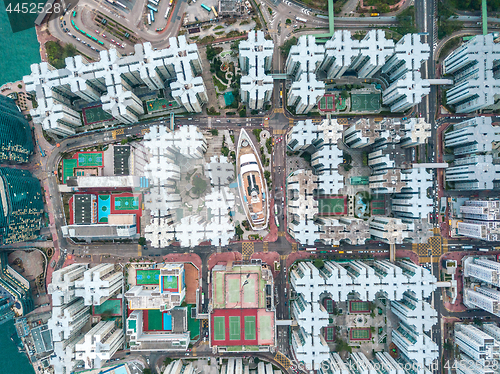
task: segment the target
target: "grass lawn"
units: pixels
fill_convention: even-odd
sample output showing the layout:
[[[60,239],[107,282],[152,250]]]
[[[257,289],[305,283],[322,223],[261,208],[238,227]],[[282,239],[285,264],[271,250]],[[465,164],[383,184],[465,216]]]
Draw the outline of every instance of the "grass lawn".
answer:
[[[222,92],[226,90],[227,88],[227,86],[222,83],[216,76],[213,76],[213,80],[215,85],[219,90],[219,92]]]

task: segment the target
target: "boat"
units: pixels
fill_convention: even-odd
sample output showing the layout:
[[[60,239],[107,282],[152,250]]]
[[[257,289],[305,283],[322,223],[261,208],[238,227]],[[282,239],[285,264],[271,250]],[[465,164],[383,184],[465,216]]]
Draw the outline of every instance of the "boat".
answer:
[[[268,225],[269,211],[269,204],[267,192],[268,191],[267,184],[263,176],[264,175],[261,161],[253,142],[246,131],[243,128],[240,133],[238,141],[236,158],[238,181],[238,187],[242,205],[251,228],[256,231],[265,229]]]

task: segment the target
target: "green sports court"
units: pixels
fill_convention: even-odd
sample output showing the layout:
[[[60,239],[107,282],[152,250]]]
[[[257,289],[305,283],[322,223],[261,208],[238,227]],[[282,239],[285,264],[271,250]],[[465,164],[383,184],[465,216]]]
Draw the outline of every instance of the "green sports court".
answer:
[[[328,94],[330,95],[324,95],[320,100],[318,104],[318,109],[321,111],[335,111],[335,95]]]
[[[351,112],[376,112],[380,110],[380,93],[371,93],[369,94],[351,94]]]
[[[351,328],[350,331],[349,336],[351,341],[358,340],[370,340],[371,338],[371,332],[370,328],[366,327],[368,328]]]
[[[214,317],[213,332],[214,330],[213,339],[217,341],[221,341],[226,340],[225,335],[225,330],[226,332],[225,325],[225,317],[223,316],[217,316],[219,317]]]
[[[63,183],[66,183],[67,178],[69,177],[73,177],[74,175],[74,170],[77,166],[77,160],[75,159],[64,159],[62,168],[63,174]]]
[[[318,202],[318,211],[320,216],[339,215],[346,214],[347,208],[346,196],[319,196],[317,200]]]
[[[129,196],[115,196],[113,195],[114,204],[113,205],[115,211],[125,211],[138,210],[139,208],[139,195]]]
[[[109,121],[114,119],[113,116],[102,109],[102,105],[98,105],[100,106],[95,106],[82,109],[82,114],[85,126],[86,125],[92,124]]]
[[[256,317],[254,316],[245,316],[245,340],[255,340],[256,338]]]
[[[331,314],[334,312],[335,306],[335,302],[330,298],[325,298],[323,301],[323,305],[329,314]]]
[[[352,313],[370,313],[369,302],[361,301],[350,301],[349,304],[349,312]]]
[[[136,270],[136,277],[137,285],[158,285],[159,283],[160,270],[152,269],[154,270]]]
[[[240,320],[240,316],[229,316],[229,339],[232,340],[240,340],[241,336],[240,331],[241,331]]]
[[[103,152],[80,152],[76,154],[77,164],[78,167],[102,167],[103,165]]]

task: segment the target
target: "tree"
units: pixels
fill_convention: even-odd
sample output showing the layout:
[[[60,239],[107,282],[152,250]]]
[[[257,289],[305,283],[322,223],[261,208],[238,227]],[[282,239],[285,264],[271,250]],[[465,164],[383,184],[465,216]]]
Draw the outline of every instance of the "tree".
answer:
[[[252,131],[254,135],[257,139],[257,140],[260,144],[260,134],[262,131],[262,129],[255,129]]]
[[[144,237],[140,237],[138,241],[138,244],[142,246],[144,246],[146,243],[146,238]]]
[[[143,369],[143,374],[152,374],[152,372],[150,368],[147,368]]]
[[[291,19],[289,19],[287,18],[285,22],[287,24],[291,24],[292,23]]]
[[[324,267],[324,261],[322,259],[318,258],[315,258],[313,262],[314,266],[318,268],[319,269],[320,269]]]
[[[242,238],[241,237],[243,234],[244,233],[240,226],[241,225],[237,225],[235,228],[235,234],[238,238]]]
[[[123,145],[127,144],[128,142],[128,138],[123,138],[125,139],[122,139],[120,143]]]
[[[343,100],[344,98],[344,100],[348,98],[349,96],[349,95],[348,91],[344,90],[342,90],[340,95]]]
[[[101,320],[103,321],[107,321],[111,319],[113,312],[111,309],[108,309],[101,313]]]
[[[339,337],[338,336],[336,340],[337,348],[337,352],[342,352],[344,351],[351,352],[352,350],[348,343],[341,338]]]
[[[211,130],[210,131],[213,136],[218,136],[218,131],[217,129],[213,129]]]
[[[286,57],[288,56],[290,49],[292,46],[297,44],[297,38],[294,36],[286,41],[280,48],[282,52],[285,56]]]
[[[193,193],[197,194],[195,195],[200,195],[204,192],[205,192],[207,186],[207,182],[198,175],[195,175],[193,179]]]

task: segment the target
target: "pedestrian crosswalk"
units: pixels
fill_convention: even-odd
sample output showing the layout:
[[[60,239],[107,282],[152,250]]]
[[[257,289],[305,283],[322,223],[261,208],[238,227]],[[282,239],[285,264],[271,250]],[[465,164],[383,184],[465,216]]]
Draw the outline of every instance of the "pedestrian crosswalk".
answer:
[[[294,120],[291,118],[289,118],[289,125],[290,127],[294,126]]]
[[[274,111],[274,113],[284,113],[284,108],[275,108]]]
[[[263,252],[268,252],[268,245],[269,243],[265,241],[264,243],[263,241]]]
[[[273,133],[279,135],[284,134],[286,133],[286,129],[275,129],[274,128]]]

